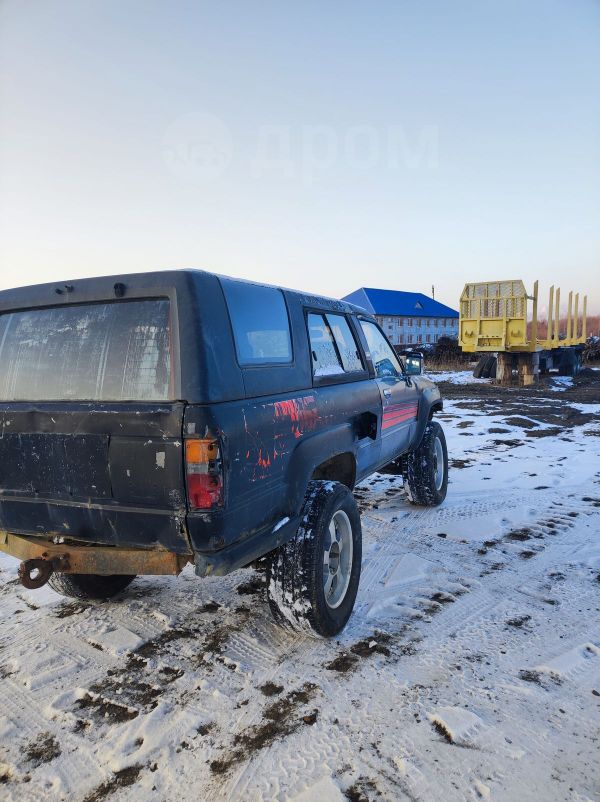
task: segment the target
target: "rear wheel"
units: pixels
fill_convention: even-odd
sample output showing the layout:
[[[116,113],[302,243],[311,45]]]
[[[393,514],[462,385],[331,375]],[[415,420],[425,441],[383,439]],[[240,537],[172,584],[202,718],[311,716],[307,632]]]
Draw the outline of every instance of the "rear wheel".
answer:
[[[54,573],[48,580],[48,584],[59,594],[78,599],[106,599],[111,598],[124,590],[135,579],[135,575],[106,575]]]
[[[421,441],[417,449],[407,455],[404,464],[404,483],[409,501],[415,505],[428,506],[436,506],[442,503],[446,496],[448,479],[448,463],[447,448],[443,429],[437,421],[429,421],[426,427]]]
[[[331,637],[342,630],[351,615],[359,585],[362,553],[362,538],[360,517],[352,492],[343,484],[327,481],[310,481],[307,491],[301,524],[292,540],[278,548],[267,557],[267,595],[271,612],[278,623],[298,631],[305,631],[325,637]]]

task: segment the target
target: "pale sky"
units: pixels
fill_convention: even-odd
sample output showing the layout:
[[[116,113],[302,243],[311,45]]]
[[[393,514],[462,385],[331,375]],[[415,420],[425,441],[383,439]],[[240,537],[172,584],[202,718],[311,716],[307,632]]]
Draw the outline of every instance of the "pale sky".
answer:
[[[95,275],[193,266],[339,297],[363,285],[425,292],[456,308],[464,281],[523,278],[529,290],[538,277],[543,298],[550,284],[590,293],[590,312],[600,312],[600,4],[597,0],[423,0],[309,2],[187,2],[177,0],[0,0],[0,288]]]

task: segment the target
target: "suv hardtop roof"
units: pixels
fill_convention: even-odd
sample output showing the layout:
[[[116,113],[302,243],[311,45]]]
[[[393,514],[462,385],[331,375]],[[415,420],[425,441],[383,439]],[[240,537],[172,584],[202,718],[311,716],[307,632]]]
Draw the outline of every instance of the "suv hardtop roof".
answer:
[[[298,290],[237,277],[228,276],[200,269],[190,268],[183,268],[84,278],[23,286],[0,291],[0,312],[11,310],[69,303],[84,303],[116,296],[118,285],[124,285],[126,298],[129,294],[136,295],[143,291],[145,295],[151,290],[162,291],[168,287],[183,290],[190,281],[199,284],[205,278],[225,279],[256,286],[270,287],[298,297],[303,304],[334,311],[358,314],[373,317],[367,311],[355,304],[321,295],[315,295]]]

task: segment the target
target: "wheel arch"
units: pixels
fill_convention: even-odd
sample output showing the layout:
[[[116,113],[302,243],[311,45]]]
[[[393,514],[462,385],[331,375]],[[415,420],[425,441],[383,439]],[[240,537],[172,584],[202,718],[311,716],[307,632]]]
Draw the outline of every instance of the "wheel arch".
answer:
[[[333,481],[338,481],[352,489],[356,478],[356,438],[351,424],[345,423],[317,433],[302,440],[294,450],[287,469],[286,483],[290,491],[290,510],[295,514],[300,513],[308,484],[312,479],[323,479]]]
[[[316,467],[313,472],[311,478],[313,480],[325,480],[336,481],[348,487],[348,489],[353,490],[356,479],[356,459],[354,453],[346,451],[335,455],[326,460]]]
[[[432,403],[429,412],[428,420],[432,420],[435,413],[443,412],[443,402],[441,398]]]

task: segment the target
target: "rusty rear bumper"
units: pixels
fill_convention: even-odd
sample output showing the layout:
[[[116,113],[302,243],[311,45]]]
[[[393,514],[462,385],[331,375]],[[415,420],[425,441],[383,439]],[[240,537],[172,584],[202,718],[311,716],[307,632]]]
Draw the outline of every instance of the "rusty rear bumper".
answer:
[[[105,575],[178,575],[186,564],[192,560],[192,555],[181,554],[159,549],[135,549],[106,546],[76,545],[69,543],[54,543],[51,539],[16,535],[0,530],[0,550],[20,560],[25,564],[32,560],[38,563],[37,567],[48,568],[48,577],[54,571],[65,573]]]

